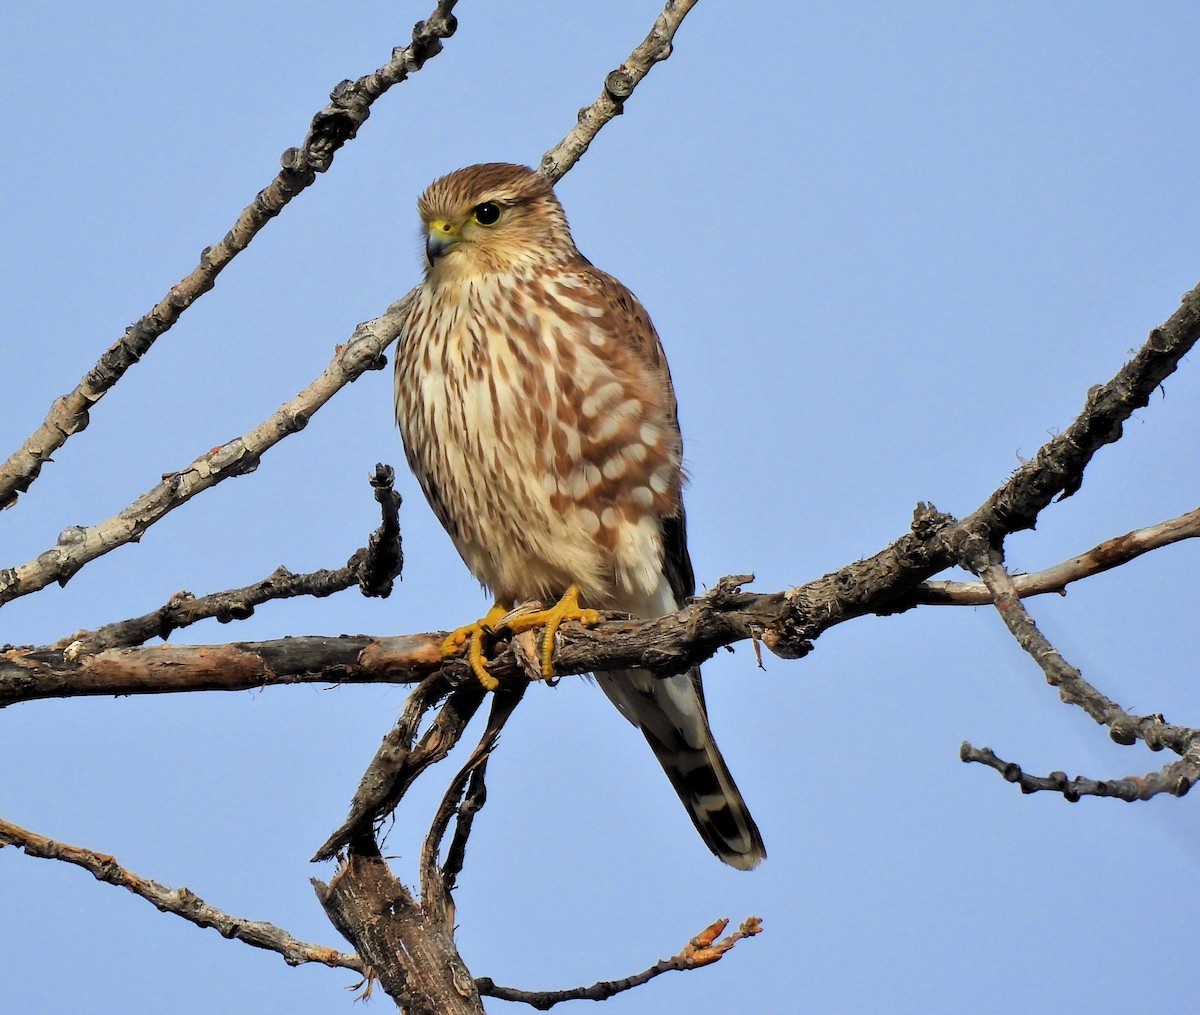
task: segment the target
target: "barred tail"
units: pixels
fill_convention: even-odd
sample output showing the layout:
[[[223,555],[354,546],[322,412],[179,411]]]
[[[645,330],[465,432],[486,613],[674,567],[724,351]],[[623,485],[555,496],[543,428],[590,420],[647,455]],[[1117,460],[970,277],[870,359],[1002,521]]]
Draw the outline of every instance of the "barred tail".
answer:
[[[622,713],[641,730],[705,843],[718,858],[736,868],[749,870],[757,865],[766,855],[761,835],[722,757],[709,728],[699,687],[699,668],[695,668],[688,673],[658,680],[646,671],[634,670],[595,674],[602,688]]]

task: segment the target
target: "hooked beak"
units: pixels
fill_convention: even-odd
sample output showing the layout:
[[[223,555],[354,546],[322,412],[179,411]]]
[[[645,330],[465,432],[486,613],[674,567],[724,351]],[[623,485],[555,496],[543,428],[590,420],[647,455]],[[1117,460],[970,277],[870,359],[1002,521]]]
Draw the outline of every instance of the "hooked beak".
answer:
[[[436,219],[430,221],[427,225],[426,245],[425,246],[428,263],[432,264],[459,241],[458,228],[446,220]]]

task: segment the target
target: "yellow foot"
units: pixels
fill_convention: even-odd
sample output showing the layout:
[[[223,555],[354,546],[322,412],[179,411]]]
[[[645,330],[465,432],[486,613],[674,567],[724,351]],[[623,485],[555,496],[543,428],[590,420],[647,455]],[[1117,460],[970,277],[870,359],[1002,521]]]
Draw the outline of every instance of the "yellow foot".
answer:
[[[555,674],[552,660],[555,632],[564,621],[573,620],[587,626],[593,626],[600,621],[600,613],[593,609],[580,608],[578,600],[579,594],[578,586],[572,584],[557,603],[548,609],[515,616],[509,619],[504,626],[516,633],[545,625],[541,649],[541,666],[543,676],[549,678]]]
[[[485,690],[494,691],[498,685],[498,681],[487,671],[483,656],[484,640],[494,636],[496,626],[509,611],[502,603],[495,603],[484,617],[474,622],[455,629],[444,640],[441,647],[442,657],[457,656],[466,645],[466,659],[476,677]]]

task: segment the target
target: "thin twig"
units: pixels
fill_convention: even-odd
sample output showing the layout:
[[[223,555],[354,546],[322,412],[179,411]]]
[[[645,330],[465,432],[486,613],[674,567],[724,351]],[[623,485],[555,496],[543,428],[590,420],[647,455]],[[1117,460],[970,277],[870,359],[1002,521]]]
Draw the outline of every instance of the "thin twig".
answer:
[[[521,700],[528,686],[528,682],[517,682],[510,686],[498,689],[492,696],[492,704],[486,726],[476,747],[451,782],[440,804],[423,843],[419,864],[422,908],[430,919],[442,919],[448,927],[452,927],[452,904],[451,895],[457,875],[461,870],[467,839],[475,815],[483,804],[486,794],[483,781],[487,762],[504,726]],[[439,866],[438,860],[441,844],[452,817],[457,814],[458,822],[446,863]],[[473,790],[463,799],[469,782]]]
[[[119,865],[113,856],[56,841],[0,819],[0,846],[9,845],[18,847],[30,856],[67,862],[88,870],[98,880],[124,888],[150,902],[160,911],[176,915],[203,928],[215,928],[223,937],[236,939],[253,946],[278,953],[291,967],[312,962],[363,972],[362,963],[357,955],[340,952],[330,947],[303,942],[270,923],[233,916],[209,905],[185,887],[171,889],[157,882],[142,877]]]
[[[683,20],[698,0],[668,0],[647,36],[620,65],[606,76],[602,92],[595,101],[579,110],[576,123],[560,141],[542,156],[537,170],[554,184],[579,160],[602,127],[624,111],[624,102],[654,65],[671,55],[674,36]]]
[[[404,562],[397,518],[401,497],[393,488],[394,473],[390,466],[379,464],[370,480],[383,514],[381,524],[368,538],[367,546],[354,552],[342,568],[295,574],[281,566],[265,579],[250,585],[197,597],[186,591],[175,593],[166,604],[151,613],[106,625],[92,631],[80,631],[59,640],[50,648],[61,649],[74,658],[111,649],[138,646],[155,637],[165,640],[175,631],[212,617],[221,623],[249,618],[257,606],[269,601],[304,596],[324,598],[357,584],[365,596],[387,598]]]
[[[411,784],[424,770],[443,759],[456,744],[485,697],[482,685],[468,672],[465,681],[451,692],[432,723],[414,746],[412,740],[423,716],[446,691],[451,683],[443,676],[432,676],[410,695],[410,700],[417,699],[412,709],[407,703],[401,718],[384,739],[362,777],[352,799],[347,817],[314,854],[313,862],[331,859],[343,846],[369,834],[393,809]]]
[[[999,772],[1007,781],[1017,784],[1024,793],[1029,794],[1041,791],[1049,791],[1059,794],[1070,802],[1077,802],[1082,796],[1112,797],[1128,802],[1144,800],[1160,795],[1184,796],[1196,781],[1196,760],[1183,757],[1156,771],[1140,776],[1130,776],[1109,780],[1096,780],[1081,776],[1069,778],[1061,771],[1050,772],[1046,777],[1026,774],[1018,764],[1000,759],[990,748],[976,748],[965,741],[960,748],[960,759],[965,762],[983,764]]]
[[[480,994],[505,1000],[523,1002],[539,1010],[545,1011],[562,1002],[581,999],[603,1001],[614,995],[641,985],[666,972],[691,970],[716,962],[740,940],[762,932],[761,920],[757,917],[748,917],[735,932],[723,939],[717,940],[729,922],[725,919],[717,920],[698,935],[692,938],[680,953],[668,959],[662,960],[642,972],[620,980],[601,981],[589,986],[550,991],[531,991],[498,985],[489,977],[478,978],[475,982]]]
[[[457,0],[439,0],[429,18],[414,25],[410,46],[394,48],[391,59],[380,68],[354,82],[343,81],[332,90],[330,104],[314,116],[302,146],[284,151],[281,172],[241,212],[234,224],[219,242],[201,251],[198,265],[113,344],[71,392],[57,399],[40,425],[0,467],[0,508],[12,506],[37,477],[45,461],[73,435],[88,426],[90,410],[202,294],[212,289],[217,277],[226,266],[289,201],[313,183],[317,174],[328,170],[335,152],[354,135],[368,116],[371,104],[385,91],[414,72],[442,49],[441,40],[452,36],[457,24],[451,12]]]
[[[1016,764],[1001,761],[989,750],[980,751],[965,743],[959,754],[964,761],[986,763],[1022,786],[1023,791],[1054,790],[1071,799],[1083,795],[1112,796],[1129,801],[1145,799],[1163,792],[1182,797],[1200,777],[1200,730],[1166,723],[1161,716],[1133,716],[1100,692],[1069,663],[1037,627],[1019,597],[1011,577],[1000,562],[1000,553],[979,539],[966,544],[962,564],[980,575],[993,597],[995,608],[1020,646],[1040,665],[1048,683],[1057,688],[1063,702],[1082,708],[1094,721],[1107,727],[1113,741],[1129,746],[1140,739],[1155,750],[1167,747],[1181,758],[1149,776],[1103,781],[1080,778],[1069,780],[1060,772],[1044,778],[1026,776]]]
[[[1023,599],[1047,593],[1065,594],[1066,585],[1120,566],[1147,552],[1186,539],[1200,537],[1200,507],[1180,516],[1109,539],[1076,556],[1034,573],[1013,575],[1012,580],[1018,596]],[[986,605],[992,603],[992,594],[983,582],[928,581],[917,585],[912,595],[912,605]]]
[[[340,389],[369,370],[383,367],[382,351],[398,335],[409,310],[409,300],[407,296],[377,318],[359,325],[349,342],[336,348],[333,359],[316,379],[250,431],[203,454],[181,470],[165,474],[164,479],[108,520],[89,526],[72,526],[61,533],[56,544],[22,565],[0,570],[0,604],[33,593],[53,582],[64,584],[84,565],[122,545],[138,540],[149,527],[195,496],[229,478],[254,472],[265,452],[285,438],[305,427],[310,417]]]

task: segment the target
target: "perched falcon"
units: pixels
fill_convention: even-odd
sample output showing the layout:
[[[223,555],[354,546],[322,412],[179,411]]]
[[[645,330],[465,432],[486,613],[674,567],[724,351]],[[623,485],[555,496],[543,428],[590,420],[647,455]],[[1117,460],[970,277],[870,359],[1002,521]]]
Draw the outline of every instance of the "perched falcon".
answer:
[[[464,647],[483,685],[495,687],[482,658],[484,639],[516,603],[538,599],[558,605],[505,624],[511,629],[545,625],[543,668],[552,674],[553,630],[566,618],[594,624],[603,608],[650,619],[674,611],[695,591],[682,502],[681,438],[672,383],[662,346],[646,312],[630,291],[579,254],[551,184],[527,167],[492,162],[455,171],[433,182],[417,202],[426,242],[427,268],[396,350],[395,409],[409,465],[468,568],[496,597],[489,615],[452,633],[443,649],[449,655]],[[639,670],[595,674],[599,684],[621,712],[642,731],[705,842],[721,860],[747,870],[765,857],[763,842],[709,730],[698,667],[688,672],[661,680]]]

